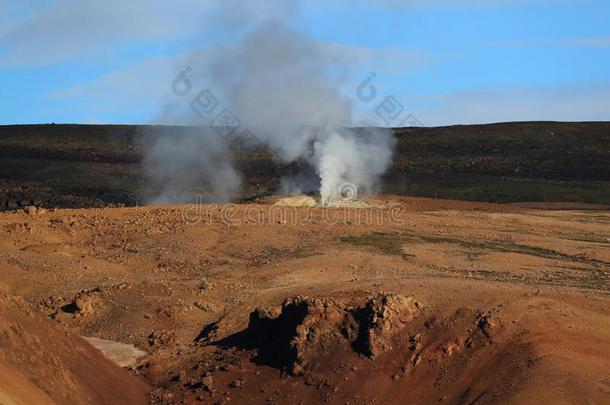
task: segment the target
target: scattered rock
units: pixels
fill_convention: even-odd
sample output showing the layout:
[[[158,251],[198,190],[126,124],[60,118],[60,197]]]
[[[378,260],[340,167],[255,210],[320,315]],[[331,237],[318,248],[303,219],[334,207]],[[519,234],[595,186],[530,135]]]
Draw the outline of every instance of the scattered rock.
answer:
[[[62,296],[56,295],[52,295],[45,299],[42,299],[39,304],[39,308],[42,310],[56,310],[63,305],[66,301]]]
[[[61,309],[65,312],[72,313],[76,317],[84,317],[93,315],[100,310],[103,306],[101,290],[98,288],[90,290],[84,290],[78,293],[71,303],[63,306]]]
[[[459,351],[460,348],[458,344],[454,342],[451,342],[444,344],[442,347],[443,352],[448,355],[450,356],[456,352]]]
[[[36,215],[37,213],[37,207],[30,205],[28,207],[27,205],[24,209],[25,212],[30,215]]]
[[[244,385],[245,381],[240,379],[239,379],[232,381],[229,385],[230,388],[242,388]]]
[[[404,297],[398,294],[392,293],[382,293],[369,299],[362,307],[355,311],[353,315],[355,318],[359,333],[356,344],[360,344],[360,350],[365,354],[372,357],[376,356],[391,349],[390,338],[397,332],[403,328],[419,314],[420,310],[423,306],[417,301],[410,297]]]
[[[485,314],[478,314],[475,323],[483,333],[486,337],[491,338],[494,329],[498,324],[492,319],[492,315],[489,313]]]
[[[214,380],[212,375],[208,373],[209,374],[204,375],[201,380],[201,384],[202,386],[206,391],[213,392],[213,388]]]
[[[411,335],[409,338],[409,349],[412,351],[418,351],[420,350],[422,346],[421,339],[421,333],[417,333],[419,334]]]
[[[78,295],[74,301],[77,310],[76,313],[81,316],[87,316],[91,315],[95,313],[97,308],[101,306],[102,302],[101,297],[101,293],[98,291],[93,291],[89,292],[85,292]]]
[[[330,354],[339,346],[369,357],[373,357],[392,349],[391,338],[422,312],[423,306],[415,299],[392,293],[380,293],[357,302],[315,298],[297,297],[287,300],[280,306],[258,308],[251,313],[248,328],[243,332],[244,344],[258,349],[258,359],[267,364],[284,369],[292,375],[306,375],[319,358]]]
[[[193,304],[196,308],[201,310],[205,312],[212,312],[215,310],[214,306],[208,303],[199,301]]]
[[[148,342],[150,346],[165,346],[172,345],[176,343],[176,337],[175,333],[166,331],[158,332],[153,331],[148,337]]]
[[[175,317],[175,312],[173,307],[172,306],[168,306],[166,307],[165,307],[158,309],[158,315],[164,317],[168,318],[172,318]]]

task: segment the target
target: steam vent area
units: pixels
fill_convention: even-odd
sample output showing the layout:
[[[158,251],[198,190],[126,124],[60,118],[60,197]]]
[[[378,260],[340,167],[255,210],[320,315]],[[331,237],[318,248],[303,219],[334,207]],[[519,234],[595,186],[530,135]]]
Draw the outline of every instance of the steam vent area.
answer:
[[[610,0],[364,0],[68,1],[0,1],[0,405],[610,405]]]
[[[363,174],[367,164],[342,172],[348,159],[327,161],[326,173],[312,156],[287,163],[266,147],[236,148],[231,161],[204,161],[198,154],[171,156],[171,147],[199,149],[202,134],[190,128],[62,125],[0,127],[0,404],[391,404],[607,404],[610,394],[610,154],[599,152],[593,160],[591,149],[605,150],[609,123],[510,123],[506,124],[390,130],[392,154],[383,172],[371,177]],[[349,151],[349,135],[330,133],[324,147]],[[311,141],[307,150],[323,147]]]

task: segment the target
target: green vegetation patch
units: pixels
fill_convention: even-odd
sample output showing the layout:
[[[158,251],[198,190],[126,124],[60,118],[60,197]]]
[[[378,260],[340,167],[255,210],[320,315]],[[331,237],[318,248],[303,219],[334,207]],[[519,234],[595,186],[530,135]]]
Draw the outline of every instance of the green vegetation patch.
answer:
[[[481,251],[490,251],[523,254],[548,259],[554,259],[579,262],[597,266],[601,265],[610,267],[610,263],[577,255],[570,255],[553,250],[540,247],[520,244],[506,240],[473,240],[447,236],[425,235],[419,235],[403,233],[390,234],[386,233],[375,232],[370,234],[354,236],[345,236],[340,238],[341,241],[347,243],[357,246],[362,246],[371,247],[386,254],[403,255],[402,246],[407,243],[445,243],[458,245],[468,249]]]
[[[402,248],[402,244],[406,242],[398,235],[375,232],[370,234],[354,236],[346,236],[339,238],[342,242],[351,244],[355,246],[360,246],[369,247],[384,253],[394,255],[403,255]]]

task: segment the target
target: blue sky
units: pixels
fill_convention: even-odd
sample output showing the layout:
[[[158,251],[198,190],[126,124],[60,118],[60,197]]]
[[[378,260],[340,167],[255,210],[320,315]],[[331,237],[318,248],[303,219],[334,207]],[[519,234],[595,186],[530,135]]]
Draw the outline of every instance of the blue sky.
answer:
[[[103,2],[80,0],[0,0],[0,124],[25,123],[126,123],[131,124],[165,122],[163,110],[174,102],[170,84],[192,54],[231,45],[241,33],[240,27],[274,15],[314,40],[344,63],[345,77],[337,84],[343,96],[352,99],[357,121],[381,124],[374,112],[378,101],[366,104],[356,98],[356,86],[373,71],[380,97],[392,95],[425,125],[461,124],[524,120],[610,120],[610,2],[601,0],[381,0],[296,1],[266,0],[244,8],[245,0],[215,1],[108,0]],[[218,35],[220,26],[231,27],[233,23],[235,35]],[[230,15],[218,13],[219,4],[234,6]]]

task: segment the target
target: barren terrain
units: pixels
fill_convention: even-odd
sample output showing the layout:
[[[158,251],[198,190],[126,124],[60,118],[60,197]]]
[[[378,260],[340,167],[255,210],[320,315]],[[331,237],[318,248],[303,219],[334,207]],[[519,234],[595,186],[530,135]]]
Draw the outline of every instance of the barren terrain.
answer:
[[[0,274],[9,298],[16,309],[0,313],[0,395],[18,398],[30,387],[30,403],[45,397],[62,404],[61,388],[35,376],[52,374],[53,366],[37,358],[55,355],[60,363],[76,347],[74,342],[13,355],[15,343],[9,332],[16,316],[26,309],[49,320],[40,321],[39,340],[58,333],[100,338],[134,345],[147,353],[128,368],[135,379],[128,387],[108,381],[122,398],[147,398],[154,403],[337,403],[344,404],[463,403],[606,403],[610,402],[610,212],[605,207],[582,205],[504,205],[391,196],[377,198],[383,208],[335,209],[273,206],[274,199],[245,205],[36,210],[7,212],[0,215]],[[88,359],[89,365],[114,376],[124,372],[100,359]],[[78,390],[93,403],[104,403],[104,396],[95,398],[101,387]],[[19,382],[8,370],[20,370]]]

